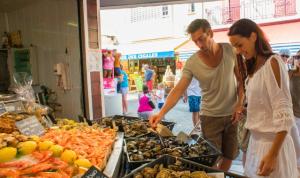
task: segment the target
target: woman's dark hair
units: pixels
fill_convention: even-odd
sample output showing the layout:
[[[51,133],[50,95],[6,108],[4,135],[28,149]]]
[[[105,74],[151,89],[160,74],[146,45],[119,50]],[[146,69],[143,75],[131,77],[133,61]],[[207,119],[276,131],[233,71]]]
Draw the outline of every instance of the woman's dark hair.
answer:
[[[249,38],[251,36],[252,32],[257,34],[257,38],[255,44],[255,49],[257,53],[256,55],[260,55],[267,58],[274,54],[270,45],[263,32],[259,26],[256,23],[249,19],[241,19],[237,21],[229,28],[228,36],[239,35],[243,37]],[[254,73],[256,61],[256,57],[255,57],[251,60],[246,60],[247,69],[247,73],[249,74],[253,74]]]
[[[144,94],[149,93],[149,90],[147,85],[143,85],[143,89],[142,87],[143,91]]]

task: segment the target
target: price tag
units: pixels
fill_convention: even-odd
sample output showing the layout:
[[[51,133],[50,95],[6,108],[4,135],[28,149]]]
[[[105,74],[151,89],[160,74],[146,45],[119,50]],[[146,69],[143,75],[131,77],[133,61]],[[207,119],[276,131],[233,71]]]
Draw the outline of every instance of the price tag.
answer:
[[[16,122],[16,126],[22,134],[30,136],[32,135],[36,135],[38,136],[42,135],[45,131],[44,127],[41,124],[36,117],[37,116],[32,116],[30,117],[29,117],[20,121],[18,121]]]
[[[6,109],[8,112],[18,113],[16,114],[21,113],[25,112],[25,109],[23,104],[22,101],[17,101],[15,102],[6,103],[5,105]]]
[[[45,124],[48,128],[51,128],[53,125],[51,121],[48,117],[49,116],[43,116],[42,119]]]
[[[0,103],[0,116],[6,113],[7,111],[4,103]]]
[[[99,170],[94,166],[93,166],[91,167],[90,167],[88,171],[81,177],[83,178],[109,178],[105,175]]]

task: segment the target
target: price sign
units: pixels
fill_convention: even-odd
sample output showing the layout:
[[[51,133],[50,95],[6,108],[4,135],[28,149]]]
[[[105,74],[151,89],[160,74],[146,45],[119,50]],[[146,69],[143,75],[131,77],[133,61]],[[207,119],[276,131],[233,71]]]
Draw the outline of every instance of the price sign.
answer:
[[[43,134],[45,131],[44,127],[41,124],[36,117],[37,116],[32,116],[30,117],[29,117],[20,121],[18,121],[16,122],[16,126],[22,134],[30,136],[31,135],[35,135],[39,136]]]
[[[81,177],[83,178],[109,178],[105,175],[99,170],[94,166],[93,166],[91,167],[90,167],[88,171]]]
[[[0,116],[7,112],[6,108],[4,103],[0,103]]]
[[[18,113],[16,114],[21,113],[25,112],[25,109],[23,104],[22,101],[17,101],[15,102],[6,103],[5,105],[6,109],[8,112]]]

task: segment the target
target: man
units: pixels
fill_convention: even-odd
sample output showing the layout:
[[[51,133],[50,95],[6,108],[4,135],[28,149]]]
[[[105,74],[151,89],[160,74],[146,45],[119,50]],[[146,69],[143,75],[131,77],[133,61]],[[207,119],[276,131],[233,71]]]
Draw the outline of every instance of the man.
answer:
[[[114,61],[114,73],[115,77],[119,78],[121,75],[121,62],[120,64],[121,53],[118,53],[117,50],[114,50],[113,52],[115,60]],[[118,82],[117,85],[117,91],[118,93],[122,92],[120,90],[120,82]]]
[[[153,74],[154,74],[153,70],[150,69],[148,64],[145,64],[144,67],[144,79],[145,83],[148,87],[149,92],[151,92],[153,88],[152,77],[153,79]]]
[[[197,79],[193,77],[193,78],[187,89],[185,93],[184,92],[183,101],[186,103],[188,100],[189,107],[189,111],[192,112],[192,119],[194,127],[198,124],[200,120],[200,116],[199,114],[200,110],[201,96],[201,90],[199,86],[199,83]]]
[[[287,49],[283,49],[279,51],[279,53],[286,64],[289,62],[291,67],[287,67],[290,79],[290,89],[293,105],[293,111],[295,118],[295,123],[291,129],[290,134],[293,140],[295,147],[297,158],[297,164],[299,172],[300,170],[300,94],[300,72],[299,67],[300,69],[300,63],[297,61],[300,61],[300,50],[297,52],[295,56],[293,56],[289,59],[290,55],[290,51]]]
[[[149,121],[151,126],[155,128],[157,124],[171,108],[173,108],[188,87],[193,77],[194,77],[199,81],[202,94],[202,99],[200,115],[202,132],[204,137],[215,145],[219,149],[223,152],[223,157],[218,164],[218,168],[225,171],[229,170],[232,162],[238,154],[237,131],[237,121],[239,121],[243,108],[243,96],[244,94],[242,85],[238,86],[239,100],[237,100],[237,92],[235,74],[239,82],[241,81],[236,64],[236,56],[231,46],[227,43],[222,44],[216,43],[213,39],[213,33],[210,25],[208,21],[204,19],[195,19],[189,26],[187,31],[191,36],[191,38],[200,49],[188,59],[183,69],[181,78],[167,98],[165,104],[159,113],[152,116]]]

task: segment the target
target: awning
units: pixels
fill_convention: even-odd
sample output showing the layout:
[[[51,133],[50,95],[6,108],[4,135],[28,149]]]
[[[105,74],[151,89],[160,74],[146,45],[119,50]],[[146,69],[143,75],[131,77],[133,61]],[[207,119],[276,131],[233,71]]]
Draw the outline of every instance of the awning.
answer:
[[[275,52],[279,52],[280,49],[289,49],[293,55],[294,54],[300,49],[300,37],[299,33],[300,25],[300,19],[297,19],[293,20],[280,22],[276,22],[265,24],[260,24],[261,27],[264,32],[269,40],[274,51]],[[189,58],[192,54],[198,50],[198,48],[191,39],[187,40],[176,47],[175,48],[175,52],[178,54],[180,59],[185,60]],[[227,33],[228,29],[221,29],[223,30],[215,31],[214,34],[214,38],[216,42],[229,42],[227,35]]]
[[[127,44],[122,44],[118,46],[117,45],[117,49],[122,55],[121,59],[140,59],[159,58],[174,57],[174,47],[181,43],[186,39],[180,38],[175,38],[177,39],[171,38],[167,38],[169,39],[163,39],[151,40],[133,43]]]
[[[146,53],[132,54],[126,55],[122,55],[121,59],[124,60],[131,60],[146,59],[157,58],[161,58],[174,57],[175,55],[174,56],[174,51],[167,51],[163,52],[156,52]]]

